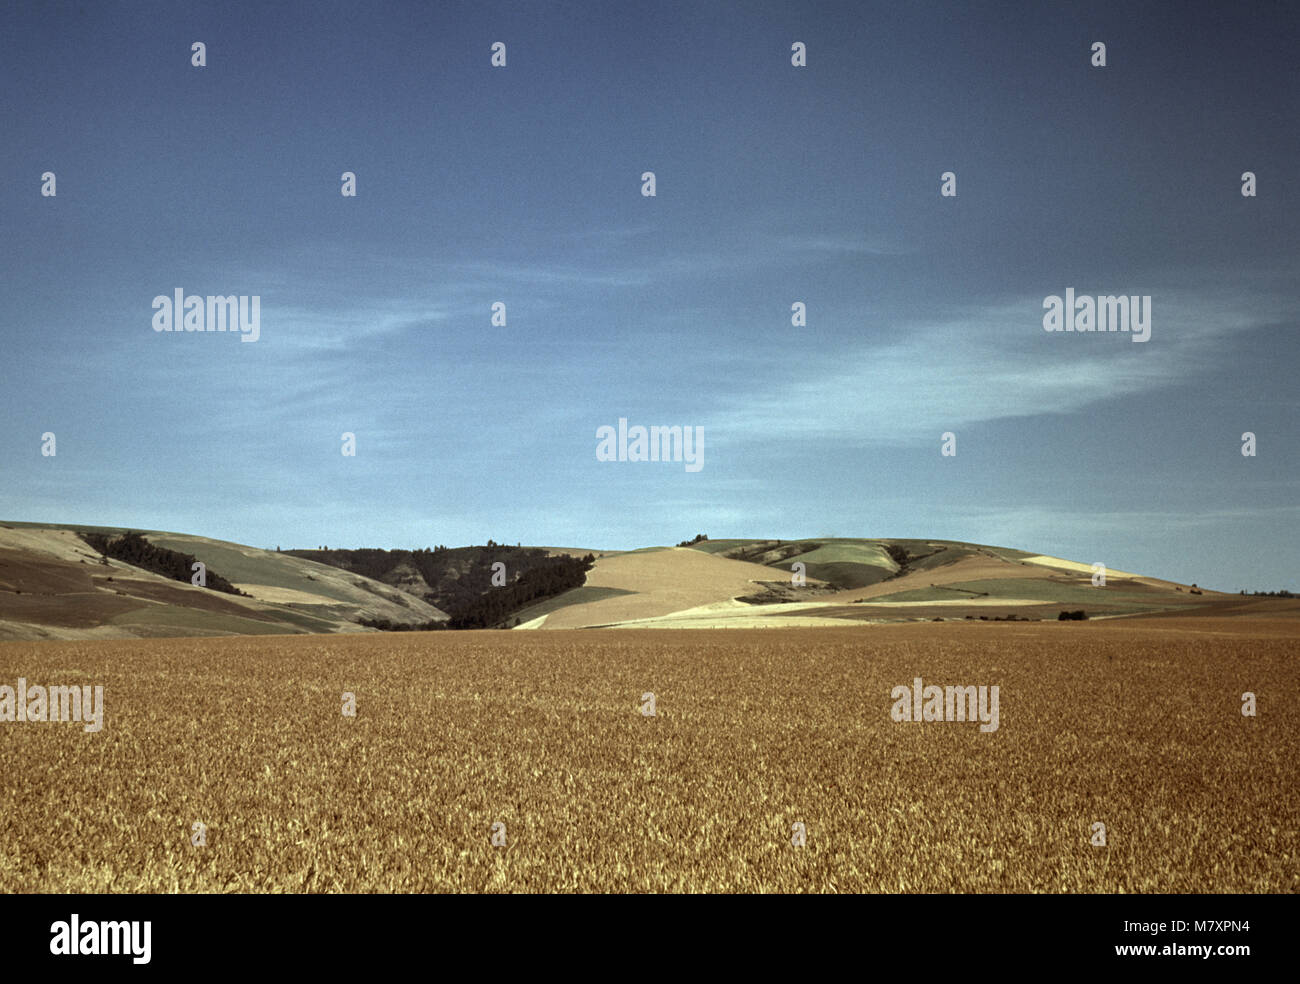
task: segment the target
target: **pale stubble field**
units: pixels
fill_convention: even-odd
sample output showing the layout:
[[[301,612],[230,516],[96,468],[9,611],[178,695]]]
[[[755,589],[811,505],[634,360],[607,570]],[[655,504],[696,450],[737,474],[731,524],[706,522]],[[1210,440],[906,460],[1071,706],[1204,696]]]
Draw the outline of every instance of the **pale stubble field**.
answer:
[[[848,892],[1295,892],[1299,887],[1300,634],[1296,621],[1194,618],[1100,623],[924,624],[823,629],[430,633],[0,644],[0,685],[104,685],[104,730],[89,734],[77,723],[0,722],[0,890],[8,892],[424,892],[713,891]],[[999,730],[984,734],[975,722],[894,722],[890,690],[919,676],[928,684],[999,686]],[[356,693],[357,717],[341,714],[343,692]],[[191,845],[193,822],[206,824],[206,846]],[[1240,713],[1246,690],[1257,696],[1257,716]],[[644,692],[655,693],[656,716],[640,713]],[[806,846],[791,844],[794,823],[806,824]],[[505,847],[491,844],[493,823],[504,823]],[[1092,845],[1096,822],[1106,824],[1106,846]]]

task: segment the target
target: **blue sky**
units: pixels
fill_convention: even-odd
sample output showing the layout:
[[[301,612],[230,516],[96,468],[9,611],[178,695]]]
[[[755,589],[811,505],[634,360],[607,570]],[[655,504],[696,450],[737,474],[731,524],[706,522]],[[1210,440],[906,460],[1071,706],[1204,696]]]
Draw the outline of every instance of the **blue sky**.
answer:
[[[626,548],[708,535],[943,537],[1018,547],[1230,590],[1300,588],[1299,243],[1300,7],[1196,4],[475,4],[8,4],[0,13],[4,194],[0,199],[0,349],[3,353],[0,518],[179,530],[265,546],[418,546],[496,541]],[[1152,339],[1042,331],[1043,298],[1065,292],[1152,295]],[[260,338],[152,331],[153,297],[185,292],[261,296]],[[706,465],[596,461],[596,430],[617,421],[702,427]],[[956,172],[958,196],[940,197],[940,174]],[[791,42],[807,43],[807,68],[790,65]],[[1091,42],[1107,43],[1107,67],[1090,66]],[[341,172],[357,173],[357,197],[340,196]],[[506,42],[507,67],[490,67],[492,42]],[[1257,173],[1258,197],[1240,195],[1244,170]],[[193,41],[207,44],[207,67],[190,66]],[[57,197],[40,195],[42,172],[56,172]],[[1241,455],[1242,432],[1257,434],[1258,456]],[[807,304],[807,327],[791,326],[793,302]],[[57,456],[40,455],[42,433],[56,433]],[[945,431],[957,434],[957,456],[940,456]],[[341,455],[342,432],[356,433],[356,457]],[[640,194],[645,170],[656,172],[657,196]],[[507,304],[507,326],[490,324],[495,301]]]

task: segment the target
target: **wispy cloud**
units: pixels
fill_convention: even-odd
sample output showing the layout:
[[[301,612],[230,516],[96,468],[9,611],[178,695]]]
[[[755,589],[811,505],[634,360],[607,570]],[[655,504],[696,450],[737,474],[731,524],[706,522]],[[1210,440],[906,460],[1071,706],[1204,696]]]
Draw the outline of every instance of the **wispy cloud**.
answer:
[[[882,236],[872,236],[849,234],[806,234],[802,235],[781,235],[774,237],[774,246],[796,253],[809,253],[851,255],[900,256],[912,253],[913,249],[905,247]]]
[[[1047,334],[1041,328],[1041,296],[987,306],[961,317],[930,323],[899,322],[867,341],[825,354],[812,352],[784,369],[780,382],[723,398],[706,423],[717,433],[763,442],[828,440],[856,445],[901,445],[963,426],[1002,419],[1077,412],[1091,405],[1175,385],[1214,368],[1238,341],[1241,331],[1268,323],[1276,311],[1267,299],[1253,298],[1248,309],[1232,291],[1153,292],[1154,325],[1150,342],[1134,344],[1128,334]]]

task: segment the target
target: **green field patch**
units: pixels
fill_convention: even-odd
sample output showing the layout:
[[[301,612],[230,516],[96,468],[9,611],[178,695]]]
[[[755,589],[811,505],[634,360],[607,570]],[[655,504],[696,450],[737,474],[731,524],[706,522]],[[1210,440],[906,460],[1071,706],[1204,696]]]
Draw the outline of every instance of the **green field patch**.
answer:
[[[1001,599],[1018,599],[1065,605],[1090,611],[1112,611],[1119,612],[1144,610],[1169,604],[1173,601],[1166,592],[1110,587],[1094,587],[1089,583],[1067,583],[1035,578],[1012,578],[997,580],[980,580],[954,583],[949,585],[909,590],[863,600],[862,605],[886,602],[950,601],[965,598],[982,601]]]
[[[976,600],[982,596],[963,590],[950,590],[959,586],[954,585],[946,587],[932,587],[908,590],[862,599],[860,604],[872,604],[886,602],[911,602],[950,601],[964,599]],[[1017,595],[1004,592],[1000,596],[1011,597],[1032,598],[1031,594]]]
[[[730,539],[710,540],[702,541],[689,545],[690,549],[694,549],[709,554],[716,554],[758,542],[754,540]]]
[[[342,622],[337,612],[331,612],[323,607],[317,608],[322,614],[318,616],[307,612],[286,607],[269,612],[279,621],[288,623],[313,633],[326,633],[336,631]]]
[[[823,581],[838,589],[852,589],[865,587],[879,583],[893,576],[893,572],[885,568],[849,563],[833,563],[831,564],[807,564],[806,573],[808,577]]]
[[[166,548],[192,554],[205,564],[232,582],[292,589],[319,595],[353,605],[357,600],[356,595],[332,580],[348,573],[335,568],[283,554],[266,553],[250,556],[238,549],[200,538],[162,534],[145,534],[150,542]]]
[[[890,578],[897,572],[898,566],[881,545],[863,541],[818,541],[820,545],[808,552],[782,562],[777,569],[785,570],[796,560],[804,565],[808,576],[827,582],[837,587],[850,589],[868,586]]]
[[[889,575],[897,570],[897,566],[882,546],[873,543],[837,541],[822,541],[822,547],[800,555],[798,559],[808,565],[852,564],[879,568],[883,568]]]

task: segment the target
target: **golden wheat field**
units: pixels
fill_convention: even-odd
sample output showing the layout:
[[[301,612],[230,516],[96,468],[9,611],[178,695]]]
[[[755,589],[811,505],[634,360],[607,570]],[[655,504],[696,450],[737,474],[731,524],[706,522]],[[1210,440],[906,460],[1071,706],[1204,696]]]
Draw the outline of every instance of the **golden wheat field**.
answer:
[[[88,734],[78,723],[0,722],[0,890],[8,892],[694,892],[1295,892],[1299,886],[1300,641],[1294,622],[1170,618],[1157,623],[932,624],[789,630],[431,633],[0,644],[0,684],[103,684],[104,729]],[[972,722],[895,722],[890,690],[919,676],[927,683],[1000,686],[999,728],[987,734]],[[1246,690],[1257,696],[1257,716],[1240,713]],[[343,692],[356,694],[356,717],[342,715]],[[194,821],[206,824],[206,845],[191,844]],[[1106,824],[1106,846],[1092,845],[1096,822]],[[505,846],[491,843],[494,823],[504,824]],[[805,824],[806,845],[792,843],[795,823]],[[655,716],[641,713],[646,692],[654,693]]]

